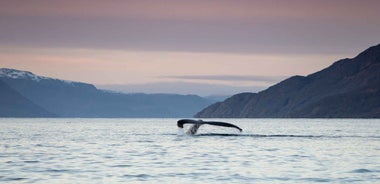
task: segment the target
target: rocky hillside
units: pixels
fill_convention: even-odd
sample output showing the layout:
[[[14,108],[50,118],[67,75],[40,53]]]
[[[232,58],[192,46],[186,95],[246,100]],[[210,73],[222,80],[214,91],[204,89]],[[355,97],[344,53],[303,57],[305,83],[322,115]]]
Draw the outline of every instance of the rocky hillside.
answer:
[[[244,93],[235,95],[222,102],[215,103],[195,115],[195,117],[204,118],[380,118],[380,44],[369,48],[354,58],[340,60],[323,70],[307,76],[295,76],[287,79],[265,90],[258,93]]]

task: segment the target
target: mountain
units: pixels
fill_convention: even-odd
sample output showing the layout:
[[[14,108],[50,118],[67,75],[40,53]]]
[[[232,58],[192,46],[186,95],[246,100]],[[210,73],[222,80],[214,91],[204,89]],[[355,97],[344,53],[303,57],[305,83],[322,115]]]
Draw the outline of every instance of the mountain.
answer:
[[[229,98],[224,101],[213,104],[196,114],[195,117],[204,118],[380,118],[380,44],[369,48],[354,58],[340,60],[323,70],[307,76],[294,76],[283,81],[265,90],[258,93],[244,93],[235,95]]]
[[[61,117],[190,117],[201,109],[211,104],[212,101],[193,95],[159,94],[127,94],[98,90],[94,85],[85,83],[68,81],[38,76],[30,72],[3,68],[0,71],[0,79],[16,91],[37,105]]]
[[[57,116],[49,112],[37,105],[32,102],[14,90],[4,82],[0,79],[0,117],[53,117]]]

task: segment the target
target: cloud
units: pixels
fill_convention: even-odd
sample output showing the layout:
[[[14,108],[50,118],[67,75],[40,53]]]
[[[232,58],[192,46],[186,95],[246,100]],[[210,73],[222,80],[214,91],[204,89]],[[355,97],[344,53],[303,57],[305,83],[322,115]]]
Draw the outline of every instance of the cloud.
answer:
[[[117,50],[83,49],[34,49],[0,48],[0,65],[4,67],[26,70],[43,75],[70,80],[78,80],[84,82],[99,84],[128,84],[154,82],[190,82],[247,86],[263,85],[267,86],[279,81],[287,76],[298,75],[307,75],[317,71],[326,67],[336,60],[344,57],[346,55],[304,55],[300,54],[292,55],[257,54],[215,53],[172,52],[128,51]]]
[[[380,1],[362,0],[348,0],[343,3],[331,0],[311,1],[290,0],[276,1],[248,1],[244,0],[228,1],[203,1],[199,0],[185,1],[172,0],[156,1],[140,1],[118,0],[113,1],[97,0],[68,0],[62,1],[40,0],[31,1],[5,0],[0,2],[0,44],[5,45],[27,46],[34,47],[119,49],[136,50],[165,51],[259,53],[351,53],[352,49],[359,49],[377,44],[378,40],[373,38],[380,38],[380,27],[378,23]]]
[[[121,18],[132,19],[148,19],[195,20],[201,21],[206,20],[217,21],[222,20],[251,20],[255,18],[283,18],[323,20],[327,19],[337,21],[351,20],[355,18],[361,19],[371,17],[376,20],[374,16],[378,11],[379,1],[373,0],[345,0],[345,4],[338,0],[322,0],[314,1],[292,0],[271,1],[253,0],[190,0],[192,1],[184,0],[117,0],[68,0],[62,1],[40,0],[27,1],[21,0],[2,0],[0,3],[0,15],[5,16],[9,15],[20,16],[47,16],[56,17],[60,16],[65,17],[94,17],[98,18],[103,17]]]
[[[185,94],[183,95],[190,94],[194,94],[202,96],[217,95],[231,95],[244,92],[258,92],[268,87],[266,86],[239,86],[216,84],[208,84],[188,82],[159,82],[155,83],[136,84],[114,85],[96,85],[98,88],[103,89],[110,90],[127,93],[164,93]]]
[[[246,75],[245,76],[239,75],[185,75],[181,76],[160,76],[160,78],[177,79],[190,80],[194,80],[205,81],[203,80],[210,81],[222,81],[226,82],[231,81],[240,81],[245,82],[243,81],[255,82],[274,83],[284,79],[288,77],[286,76],[270,76]]]

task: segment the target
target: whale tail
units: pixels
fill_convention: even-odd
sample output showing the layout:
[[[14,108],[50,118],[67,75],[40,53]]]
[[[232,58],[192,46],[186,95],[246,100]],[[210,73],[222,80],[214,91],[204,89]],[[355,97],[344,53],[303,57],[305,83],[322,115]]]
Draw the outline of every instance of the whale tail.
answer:
[[[186,133],[187,134],[192,135],[196,134],[200,126],[205,124],[217,126],[229,127],[238,129],[241,133],[242,131],[243,130],[239,127],[230,123],[223,122],[209,121],[196,120],[186,119],[182,119],[178,121],[177,120],[177,125],[179,128],[183,128],[184,124],[193,124],[190,128]]]

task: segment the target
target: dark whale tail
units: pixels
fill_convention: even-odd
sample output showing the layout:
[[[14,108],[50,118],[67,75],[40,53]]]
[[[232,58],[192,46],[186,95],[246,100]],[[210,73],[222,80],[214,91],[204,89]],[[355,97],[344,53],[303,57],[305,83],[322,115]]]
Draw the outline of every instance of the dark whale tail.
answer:
[[[223,122],[209,121],[196,120],[186,119],[182,119],[178,121],[177,120],[177,125],[179,128],[183,128],[183,125],[186,124],[193,124],[193,126],[189,129],[188,134],[195,134],[200,126],[205,124],[217,126],[229,127],[238,129],[241,133],[242,131],[243,130],[239,127],[230,123]]]

